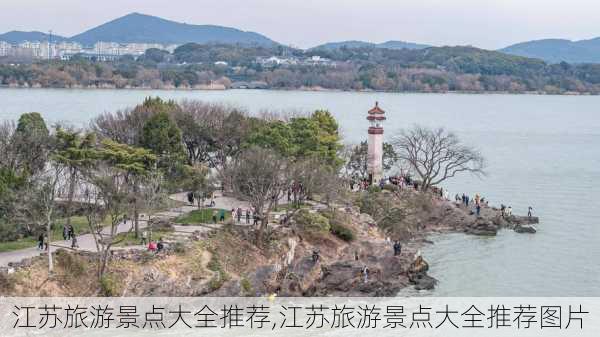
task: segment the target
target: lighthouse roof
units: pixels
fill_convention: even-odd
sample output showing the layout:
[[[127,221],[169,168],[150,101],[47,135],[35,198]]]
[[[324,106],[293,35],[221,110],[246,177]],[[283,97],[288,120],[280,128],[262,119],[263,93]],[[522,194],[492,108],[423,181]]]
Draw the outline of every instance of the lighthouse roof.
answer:
[[[385,111],[380,108],[378,104],[378,102],[376,102],[374,107],[370,110],[368,112],[369,114],[373,115],[381,115],[385,114]]]

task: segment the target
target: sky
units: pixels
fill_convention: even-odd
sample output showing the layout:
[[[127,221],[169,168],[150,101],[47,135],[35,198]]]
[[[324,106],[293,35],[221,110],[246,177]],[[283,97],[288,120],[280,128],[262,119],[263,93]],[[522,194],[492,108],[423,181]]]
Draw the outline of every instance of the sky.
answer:
[[[518,42],[546,38],[587,39],[600,36],[600,1],[595,0],[319,0],[117,0],[92,1],[88,0],[0,0],[0,32],[15,30],[52,30],[58,35],[71,36],[103,23],[132,12],[138,12],[192,24],[215,24],[261,33],[280,43],[302,48],[307,48],[326,42],[348,40],[362,40],[374,42],[398,40],[435,45],[469,45],[489,49],[498,49]]]

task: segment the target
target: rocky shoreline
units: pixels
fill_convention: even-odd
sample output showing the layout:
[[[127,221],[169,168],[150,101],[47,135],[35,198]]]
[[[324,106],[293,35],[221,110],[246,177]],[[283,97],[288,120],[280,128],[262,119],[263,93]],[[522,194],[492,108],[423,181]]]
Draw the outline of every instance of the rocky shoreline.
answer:
[[[269,246],[259,248],[252,243],[250,227],[233,225],[193,235],[185,245],[168,245],[165,252],[155,255],[143,250],[118,250],[113,253],[113,277],[124,281],[108,291],[93,277],[94,253],[64,251],[59,259],[59,267],[66,270],[63,276],[50,278],[45,271],[47,262],[44,256],[26,260],[0,271],[0,294],[10,296],[151,296],[265,296],[271,294],[282,296],[394,296],[402,289],[413,286],[418,290],[433,289],[438,282],[427,274],[429,266],[420,255],[420,248],[432,242],[428,240],[430,234],[451,233],[492,236],[502,229],[523,233],[533,233],[539,218],[514,216],[503,217],[499,209],[484,206],[478,218],[471,208],[431,196],[431,205],[408,220],[416,225],[417,230],[403,237],[393,237],[402,241],[401,254],[395,256],[389,231],[382,231],[372,216],[361,212],[358,206],[338,207],[327,211],[335,213],[335,220],[330,215],[332,224],[336,221],[342,223],[353,232],[353,240],[347,241],[327,231],[307,230],[296,224],[271,228]],[[89,268],[76,280],[69,282],[71,272],[78,269]],[[422,198],[424,194],[404,191],[403,199]],[[380,197],[393,197],[392,192],[382,191]],[[36,290],[36,282],[46,285]],[[325,211],[312,209],[315,215]],[[316,260],[313,255],[316,250],[319,256]],[[365,278],[365,265],[369,271]],[[69,265],[60,267],[66,260]],[[90,278],[86,283],[81,278]]]

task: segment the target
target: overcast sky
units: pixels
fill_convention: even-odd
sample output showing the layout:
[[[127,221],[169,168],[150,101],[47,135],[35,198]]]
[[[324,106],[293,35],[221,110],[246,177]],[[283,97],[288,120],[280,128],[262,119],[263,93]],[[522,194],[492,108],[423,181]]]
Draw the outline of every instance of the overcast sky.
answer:
[[[278,42],[305,48],[325,42],[354,39],[381,42],[389,40],[400,40],[437,45],[471,45],[491,49],[496,49],[518,42],[535,39],[550,38],[586,39],[600,36],[600,1],[596,0],[105,0],[101,1],[83,0],[0,0],[0,33],[12,30],[34,30],[47,31],[51,29],[57,34],[70,36],[134,11],[159,16],[176,21],[197,24],[214,24],[259,32]]]

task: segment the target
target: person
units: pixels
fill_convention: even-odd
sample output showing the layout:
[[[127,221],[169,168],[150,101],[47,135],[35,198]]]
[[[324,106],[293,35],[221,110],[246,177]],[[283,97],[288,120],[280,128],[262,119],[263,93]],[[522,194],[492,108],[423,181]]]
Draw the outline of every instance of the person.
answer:
[[[187,195],[187,199],[189,204],[192,205],[193,205],[194,201],[194,196],[193,192],[188,192]]]
[[[501,215],[504,219],[506,211],[506,206],[503,204],[501,204],[501,209],[500,207],[501,213]]]
[[[397,240],[396,240],[393,246],[394,252],[394,256],[397,256],[401,254],[401,245],[399,241]]]
[[[533,209],[530,205],[528,208],[528,217],[531,218],[532,216],[532,211]]]
[[[358,261],[359,259],[359,252],[357,251],[355,251],[354,254],[355,261]]]
[[[242,210],[239,206],[236,212],[237,214],[236,213],[237,217],[237,222],[240,223],[241,223],[242,211]]]
[[[478,202],[476,205],[476,215],[479,217],[480,216],[481,206]]]
[[[68,238],[68,228],[65,224],[63,227],[63,239],[66,241]]]
[[[72,238],[71,248],[74,249],[79,248],[77,241],[77,239],[75,235],[73,235]]]
[[[235,208],[232,208],[231,213],[231,220],[234,221],[235,221],[236,217],[236,212]]]
[[[74,237],[75,236],[74,227],[71,225],[69,225],[68,230],[68,238],[70,239]]]
[[[144,247],[147,243],[148,234],[147,231],[143,231],[141,237],[141,245],[144,245]]]
[[[220,222],[224,222],[225,218],[225,210],[221,209],[223,210],[220,210],[219,215],[219,220]]]
[[[42,233],[40,233],[38,239],[38,248],[39,250],[43,250],[44,248],[44,234]]]
[[[217,221],[217,213],[215,212],[212,213],[212,217],[213,223],[215,223],[216,225]]]
[[[148,249],[149,251],[154,252],[157,250],[157,245],[154,241],[150,241],[148,245]]]
[[[250,222],[250,209],[246,209],[245,215],[246,219],[246,224],[249,224]]]
[[[318,250],[313,250],[312,257],[313,262],[316,263],[318,262],[320,257],[319,252]]]
[[[510,206],[508,206],[506,213],[507,216],[512,216],[512,207]]]
[[[211,198],[210,207],[215,207],[216,204],[214,198],[214,194],[215,193],[211,194]]]
[[[480,201],[480,195],[477,193],[475,196],[475,204],[478,205],[479,205]]]
[[[158,242],[156,246],[157,250],[157,253],[161,252],[164,248],[164,242],[162,238],[163,237],[160,237]]]
[[[45,234],[43,238],[44,250],[49,251],[49,239],[48,235]]]
[[[366,265],[365,264],[362,270],[362,272],[364,279],[364,283],[367,283],[368,281],[368,275],[369,271]]]

